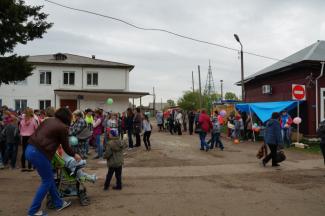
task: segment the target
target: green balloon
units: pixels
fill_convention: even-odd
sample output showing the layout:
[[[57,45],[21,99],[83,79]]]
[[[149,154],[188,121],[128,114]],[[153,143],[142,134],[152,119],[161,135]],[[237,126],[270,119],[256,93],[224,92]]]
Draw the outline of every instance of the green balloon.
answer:
[[[78,141],[77,137],[73,136],[70,136],[69,139],[69,144],[72,146],[77,146],[78,145]]]
[[[108,105],[112,105],[113,103],[113,99],[112,98],[108,98],[106,102]]]

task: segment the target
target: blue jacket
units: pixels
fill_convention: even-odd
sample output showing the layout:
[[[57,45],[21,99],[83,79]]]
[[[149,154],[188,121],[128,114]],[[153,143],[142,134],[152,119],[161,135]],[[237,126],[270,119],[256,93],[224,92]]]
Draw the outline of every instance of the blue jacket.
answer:
[[[266,144],[271,145],[282,145],[283,141],[282,142],[281,127],[279,121],[275,120],[276,119],[272,119],[270,120],[269,120],[266,126],[264,138]]]

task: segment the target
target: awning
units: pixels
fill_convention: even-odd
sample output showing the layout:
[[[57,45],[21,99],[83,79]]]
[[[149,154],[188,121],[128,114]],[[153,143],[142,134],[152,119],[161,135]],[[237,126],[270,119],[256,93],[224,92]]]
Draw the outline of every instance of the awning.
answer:
[[[280,112],[284,110],[288,110],[289,111],[297,107],[297,101],[280,101],[278,102],[266,102],[250,103],[236,104],[236,109],[242,112],[245,112],[249,114],[250,112],[255,113],[258,117],[263,123],[267,121],[271,118],[273,112]]]
[[[101,95],[121,96],[126,96],[130,98],[139,98],[144,96],[151,95],[147,92],[143,92],[125,91],[110,90],[94,89],[55,89],[54,92],[58,95]]]

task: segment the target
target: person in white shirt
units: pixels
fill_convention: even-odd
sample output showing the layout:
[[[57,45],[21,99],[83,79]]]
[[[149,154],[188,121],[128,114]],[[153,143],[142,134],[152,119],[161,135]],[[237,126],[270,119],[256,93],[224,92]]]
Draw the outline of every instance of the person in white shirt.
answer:
[[[182,128],[181,130],[183,123],[183,116],[181,112],[179,111],[178,110],[176,117],[176,126],[178,133],[178,135],[182,135]]]
[[[144,115],[143,125],[142,123],[144,133],[143,138],[144,143],[147,151],[150,151],[151,149],[150,139],[152,128],[151,124],[150,123],[149,119],[147,115]]]

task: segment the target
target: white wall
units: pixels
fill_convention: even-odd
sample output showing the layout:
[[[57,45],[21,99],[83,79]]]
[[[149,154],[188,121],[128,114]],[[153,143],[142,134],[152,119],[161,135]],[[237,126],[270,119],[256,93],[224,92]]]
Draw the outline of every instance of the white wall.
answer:
[[[111,96],[107,95],[109,96],[102,96],[98,97],[90,96],[85,96],[84,100],[80,100],[80,109],[85,110],[83,109],[89,108],[93,109],[97,108],[101,108],[105,111],[120,112],[124,112],[129,106],[129,101],[128,97],[124,96],[119,97],[115,96]],[[108,98],[112,98],[113,100],[114,101],[112,105],[108,105],[107,106],[106,101]]]
[[[118,90],[127,91],[129,88],[129,69],[103,68],[89,68],[75,67],[53,66],[45,66],[36,66],[33,71],[33,75],[27,78],[27,85],[12,85],[14,84],[6,85],[4,84],[0,86],[0,99],[2,99],[2,104],[15,109],[15,105],[14,101],[17,99],[27,99],[27,106],[35,109],[39,109],[39,100],[51,100],[51,105],[54,106],[55,102],[54,89],[92,89],[99,89]],[[52,80],[51,85],[46,85],[40,84],[40,71],[52,71]],[[75,72],[75,85],[63,85],[63,72],[67,71]],[[87,72],[98,72],[98,86],[87,86]],[[59,103],[56,103],[58,108]]]

